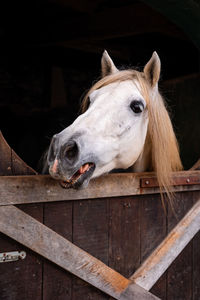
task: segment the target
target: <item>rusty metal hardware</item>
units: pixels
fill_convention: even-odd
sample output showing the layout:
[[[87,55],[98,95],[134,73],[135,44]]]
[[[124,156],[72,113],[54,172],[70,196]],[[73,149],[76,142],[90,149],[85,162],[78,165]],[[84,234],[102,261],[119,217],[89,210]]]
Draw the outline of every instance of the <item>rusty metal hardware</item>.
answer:
[[[200,184],[200,176],[198,175],[190,175],[188,176],[179,176],[173,177],[173,186],[186,185],[191,185]],[[148,177],[150,178],[145,177],[140,179],[140,187],[143,188],[155,188],[159,187],[158,182],[156,178],[157,177]]]
[[[12,252],[8,252],[0,253],[0,263],[7,262],[16,261],[20,259],[25,259],[26,255],[26,252],[24,251],[14,251]]]

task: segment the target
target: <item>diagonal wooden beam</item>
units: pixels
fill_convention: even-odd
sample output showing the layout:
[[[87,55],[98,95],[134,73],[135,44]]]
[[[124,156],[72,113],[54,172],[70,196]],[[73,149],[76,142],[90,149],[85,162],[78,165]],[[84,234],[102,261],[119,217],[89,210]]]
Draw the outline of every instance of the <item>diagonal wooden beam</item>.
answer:
[[[12,206],[6,206],[0,207],[0,231],[39,254],[66,270],[72,273],[116,299],[122,300],[133,299],[141,299],[148,300],[159,299],[133,282],[107,266],[99,260],[79,248],[55,232],[36,220],[19,209],[11,205]]]
[[[200,198],[198,201],[190,210],[185,216],[175,227],[157,248],[153,252],[146,260],[141,266],[130,278],[132,280],[140,286],[149,291],[152,287],[171,264],[182,251],[200,229]]]

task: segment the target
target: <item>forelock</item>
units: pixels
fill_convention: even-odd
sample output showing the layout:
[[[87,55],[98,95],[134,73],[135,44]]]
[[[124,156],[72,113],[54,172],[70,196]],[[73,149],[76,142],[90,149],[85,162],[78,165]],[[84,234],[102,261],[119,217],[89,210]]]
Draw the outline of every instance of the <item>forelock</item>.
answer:
[[[99,89],[112,83],[117,82],[136,79],[141,87],[141,90],[146,101],[148,102],[149,96],[148,97],[149,91],[149,87],[148,82],[147,82],[143,73],[132,69],[128,69],[130,70],[126,70],[120,71],[115,73],[104,77],[95,83],[89,90],[85,96],[82,102],[81,107],[81,113],[83,113],[88,109],[89,105],[89,95],[94,91]]]

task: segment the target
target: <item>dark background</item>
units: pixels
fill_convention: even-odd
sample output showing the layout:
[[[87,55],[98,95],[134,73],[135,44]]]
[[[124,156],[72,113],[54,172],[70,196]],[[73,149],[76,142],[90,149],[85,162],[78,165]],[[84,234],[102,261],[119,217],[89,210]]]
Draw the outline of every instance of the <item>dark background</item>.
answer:
[[[31,1],[7,1],[0,4],[0,128],[11,147],[33,168],[37,168],[39,159],[46,148],[52,135],[67,126],[78,116],[80,102],[83,95],[91,85],[100,75],[100,61],[103,50],[107,50],[117,66],[136,67],[142,69],[151,56],[155,49],[161,58],[162,68],[160,88],[167,101],[177,136],[180,143],[181,153],[185,168],[189,168],[199,158],[200,132],[199,120],[200,110],[200,76],[199,72],[200,24],[200,6],[199,1],[161,1],[151,0],[147,1],[113,0],[109,1],[99,0],[57,0]]]

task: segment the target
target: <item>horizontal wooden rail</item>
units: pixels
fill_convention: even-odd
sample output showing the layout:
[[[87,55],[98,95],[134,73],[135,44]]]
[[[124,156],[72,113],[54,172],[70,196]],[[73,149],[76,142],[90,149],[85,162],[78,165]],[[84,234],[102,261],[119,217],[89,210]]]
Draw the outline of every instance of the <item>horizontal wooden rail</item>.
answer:
[[[159,189],[156,185],[156,179],[154,173],[113,173],[90,181],[88,188],[79,190],[69,189],[63,189],[56,180],[47,175],[8,176],[0,176],[0,205],[21,204],[56,201],[71,200],[90,199],[121,196],[125,196],[147,194],[160,193]],[[176,184],[174,187],[174,191],[200,190],[200,171],[185,171],[173,173],[173,177]],[[149,187],[148,183],[153,182],[153,187]],[[186,185],[176,185],[178,181],[181,184],[184,182]],[[191,185],[191,181],[194,183]]]
[[[44,257],[59,266],[84,280],[116,299],[123,300],[133,299],[154,300],[159,299],[130,280],[126,278],[83,250],[76,246],[66,239],[14,206],[10,205],[11,206],[4,206],[0,207],[0,231]]]
[[[152,287],[171,264],[200,229],[200,198],[198,201],[190,210],[185,216],[176,226],[163,241],[155,250],[146,260],[141,266],[130,278],[132,280],[140,286],[149,291]]]

